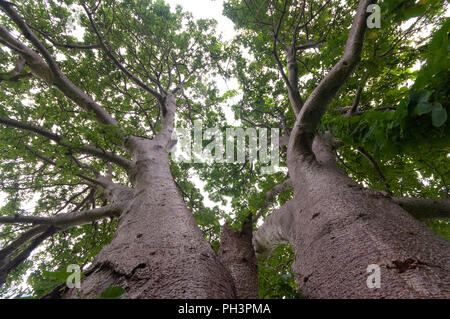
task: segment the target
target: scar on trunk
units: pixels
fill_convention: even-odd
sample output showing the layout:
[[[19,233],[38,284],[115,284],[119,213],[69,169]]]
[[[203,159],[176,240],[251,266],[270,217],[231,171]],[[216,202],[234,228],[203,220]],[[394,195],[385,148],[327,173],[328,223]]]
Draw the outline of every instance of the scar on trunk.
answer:
[[[392,261],[393,267],[392,265],[388,265],[387,267],[388,269],[392,269],[396,268],[397,269],[399,273],[403,273],[410,269],[415,269],[420,265],[428,265],[417,258],[408,258],[404,260],[398,259],[393,259]]]

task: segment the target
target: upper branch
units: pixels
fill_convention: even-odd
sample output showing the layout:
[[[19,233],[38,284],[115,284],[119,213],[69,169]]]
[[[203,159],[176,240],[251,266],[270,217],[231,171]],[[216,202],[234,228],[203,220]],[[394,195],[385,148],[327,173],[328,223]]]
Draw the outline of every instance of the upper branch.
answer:
[[[56,47],[58,47],[68,49],[88,50],[99,49],[101,45],[95,44],[90,44],[70,43],[62,43],[58,42],[51,38],[51,36],[43,31],[30,25],[31,29],[37,32],[52,44]]]
[[[316,48],[320,47],[326,40],[327,39],[322,39],[322,40],[314,42],[309,42],[301,45],[295,46],[295,50],[298,51],[304,51],[309,49]]]
[[[0,7],[15,23],[24,35],[33,45],[44,58],[43,60],[40,55],[13,37],[9,31],[0,25],[0,39],[13,50],[20,54],[30,68],[34,75],[42,79],[50,85],[56,87],[66,96],[82,108],[88,112],[93,111],[96,117],[97,121],[103,124],[109,124],[114,126],[118,126],[116,120],[101,106],[69,80],[61,70],[49,52],[46,48],[19,14],[12,8],[12,4],[8,2],[0,0]]]
[[[19,55],[19,58],[15,65],[15,67],[12,71],[5,73],[0,73],[0,82],[5,81],[16,81],[22,78],[30,77],[32,73],[26,73],[22,74],[20,73],[24,70],[25,64],[25,60],[21,57]]]
[[[91,25],[96,35],[98,40],[101,47],[105,53],[122,72],[136,84],[143,89],[151,94],[161,102],[163,101],[163,97],[160,93],[155,90],[151,88],[138,78],[134,75],[126,68],[121,64],[113,54],[107,47],[98,30],[94,21],[91,13],[88,9],[84,3],[82,3],[83,8],[87,15],[89,19]],[[150,80],[153,82],[158,83],[156,79],[151,78]]]
[[[362,50],[367,18],[368,15],[367,10],[368,5],[375,2],[374,0],[360,0],[358,8],[352,26],[350,30],[343,56],[314,90],[308,98],[298,116],[293,130],[293,134],[291,134],[290,149],[302,155],[313,155],[311,148],[315,134],[315,131],[320,121],[328,106],[340,88],[349,77],[360,60]]]
[[[169,143],[172,137],[172,135],[176,110],[176,102],[175,97],[173,93],[168,93],[164,99],[164,101],[161,105],[162,113],[162,119],[161,121],[162,125],[162,129],[158,134],[155,140],[160,140],[164,143]]]

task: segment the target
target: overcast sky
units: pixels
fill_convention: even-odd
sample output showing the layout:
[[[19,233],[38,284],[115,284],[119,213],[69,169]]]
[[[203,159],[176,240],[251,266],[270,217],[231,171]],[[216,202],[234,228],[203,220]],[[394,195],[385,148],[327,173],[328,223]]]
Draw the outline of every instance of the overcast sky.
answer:
[[[215,19],[218,23],[218,31],[223,34],[223,39],[228,40],[232,39],[235,33],[233,24],[231,20],[226,17],[222,16],[223,6],[223,0],[166,0],[167,3],[170,4],[172,9],[174,9],[176,5],[181,5],[185,11],[191,12],[195,18],[199,19],[204,18],[211,18]]]

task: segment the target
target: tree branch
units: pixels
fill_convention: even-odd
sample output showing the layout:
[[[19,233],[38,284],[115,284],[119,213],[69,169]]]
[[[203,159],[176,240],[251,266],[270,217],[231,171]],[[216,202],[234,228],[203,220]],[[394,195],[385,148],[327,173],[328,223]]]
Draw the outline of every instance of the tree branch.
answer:
[[[87,224],[106,217],[119,217],[123,207],[123,203],[121,204],[113,204],[90,210],[76,212],[63,214],[50,217],[30,216],[14,215],[16,216],[0,216],[0,224],[18,224],[16,223],[24,224],[43,225],[54,226],[58,230],[62,230],[76,226]]]
[[[96,35],[98,40],[101,47],[105,53],[122,72],[136,84],[143,89],[151,94],[157,99],[161,102],[163,101],[163,97],[160,93],[153,89],[148,86],[138,78],[134,75],[126,68],[121,64],[107,47],[100,34],[96,26],[91,13],[83,2],[82,4],[83,8],[87,15],[89,19],[91,25]],[[149,79],[155,83],[159,82],[155,79]]]
[[[25,148],[35,156],[40,159],[45,163],[49,164],[53,166],[58,167],[58,166],[55,162],[41,154],[31,148],[27,145],[25,145]],[[94,179],[83,174],[77,174],[75,175],[81,178],[94,184],[101,184],[100,182]]]
[[[20,253],[12,260],[8,262],[0,268],[0,288],[4,284],[9,273],[13,270],[29,257],[32,251],[39,246],[42,242],[55,233],[54,227],[49,227],[46,231],[32,241],[29,246]]]
[[[37,134],[47,138],[55,142],[59,145],[75,151],[81,153],[90,155],[115,163],[120,166],[127,170],[128,170],[134,165],[131,161],[121,156],[111,152],[105,151],[103,149],[90,145],[84,145],[75,148],[68,143],[63,137],[37,126],[21,122],[13,119],[5,118],[0,118],[0,124],[7,126],[16,128]]]
[[[308,98],[300,112],[295,123],[289,149],[292,156],[299,155],[303,158],[310,158],[314,159],[314,155],[312,151],[312,145],[317,127],[328,106],[340,88],[349,77],[360,60],[363,45],[363,41],[366,28],[366,22],[368,14],[366,11],[368,5],[374,2],[373,0],[360,0],[358,8],[352,26],[350,30],[343,56],[314,90]]]
[[[282,192],[286,191],[292,188],[293,186],[292,181],[293,180],[289,179],[282,183],[277,185],[266,193],[265,198],[265,202],[262,208],[260,208],[251,221],[255,224],[262,215],[269,207],[273,202],[275,196]]]
[[[362,148],[358,148],[357,150],[363,157],[367,159],[376,172],[380,179],[383,183],[385,187],[386,192],[391,195],[392,195],[392,191],[390,190],[390,186],[387,182],[385,177],[380,167],[373,157]]]
[[[24,70],[25,64],[25,60],[21,57],[19,55],[19,59],[17,61],[13,70],[9,72],[5,73],[0,73],[0,82],[5,81],[17,81],[23,78],[31,77],[32,75],[31,73],[19,74]]]
[[[16,250],[38,235],[44,232],[44,231],[49,227],[44,225],[40,225],[30,229],[22,234],[16,239],[12,242],[6,247],[0,250],[0,268],[2,268],[5,263],[3,261],[8,257]]]
[[[286,53],[287,58],[288,78],[289,83],[288,88],[288,93],[290,102],[296,116],[298,115],[300,110],[303,106],[304,103],[301,97],[298,86],[298,66],[296,56],[296,50],[293,46],[288,46]]]
[[[54,40],[46,33],[30,25],[29,26],[30,28],[35,31],[42,35],[43,37],[55,46],[57,47],[69,49],[87,50],[98,49],[100,48],[100,45],[96,44],[87,45],[83,44],[67,44],[58,42]]]
[[[292,223],[291,205],[291,201],[287,201],[282,207],[275,211],[268,217],[264,223],[253,235],[253,245],[258,258],[265,258],[269,257],[272,251],[279,245],[289,241],[288,235],[283,230],[287,227],[286,223]]]
[[[164,99],[164,101],[161,105],[162,113],[162,128],[155,138],[155,140],[163,141],[164,143],[168,143],[171,141],[176,110],[176,102],[174,94],[168,93]]]
[[[15,23],[21,31],[23,35],[27,38],[44,58],[44,60],[34,51],[12,36],[9,31],[0,24],[0,39],[12,49],[21,55],[31,69],[32,73],[43,80],[51,86],[55,86],[67,97],[73,101],[83,109],[88,112],[93,111],[98,122],[115,126],[119,126],[116,121],[103,107],[98,104],[84,92],[71,82],[60,69],[56,62],[40,40],[36,36],[20,15],[12,8],[12,4],[6,1],[0,0],[0,7]]]
[[[301,45],[295,46],[295,50],[298,51],[303,51],[314,48],[320,47],[322,43],[326,42],[326,39],[323,39],[319,41],[306,43]]]
[[[347,115],[345,116],[349,118],[356,114],[360,101],[362,93],[364,89],[366,82],[368,78],[368,73],[366,73],[361,81],[360,85],[359,85],[352,105],[348,111]]]
[[[399,205],[414,217],[420,220],[439,219],[450,219],[450,199],[438,199],[416,198],[392,198],[394,202],[395,202]]]

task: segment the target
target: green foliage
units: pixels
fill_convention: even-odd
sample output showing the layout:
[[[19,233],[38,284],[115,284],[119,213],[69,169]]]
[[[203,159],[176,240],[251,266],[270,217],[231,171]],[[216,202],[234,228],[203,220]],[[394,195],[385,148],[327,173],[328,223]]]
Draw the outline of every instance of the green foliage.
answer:
[[[438,234],[444,238],[448,240],[450,240],[450,225],[449,221],[437,220],[433,220],[435,221],[430,221],[426,222],[426,225],[431,228]]]
[[[124,288],[116,286],[110,286],[102,292],[100,297],[98,298],[101,299],[119,299],[123,296],[126,295],[126,291]]]
[[[59,271],[51,272],[43,271],[42,274],[43,277],[49,279],[56,279],[59,283],[63,283],[67,281],[68,277],[72,274],[74,273],[70,272],[64,271]],[[80,278],[81,277],[82,278],[85,276],[81,274]]]
[[[289,245],[285,244],[275,249],[269,259],[259,262],[258,266],[259,298],[264,299],[297,299],[303,297],[297,292],[298,286],[295,281],[295,274],[292,273],[291,266],[294,260],[294,255],[292,249]]]

